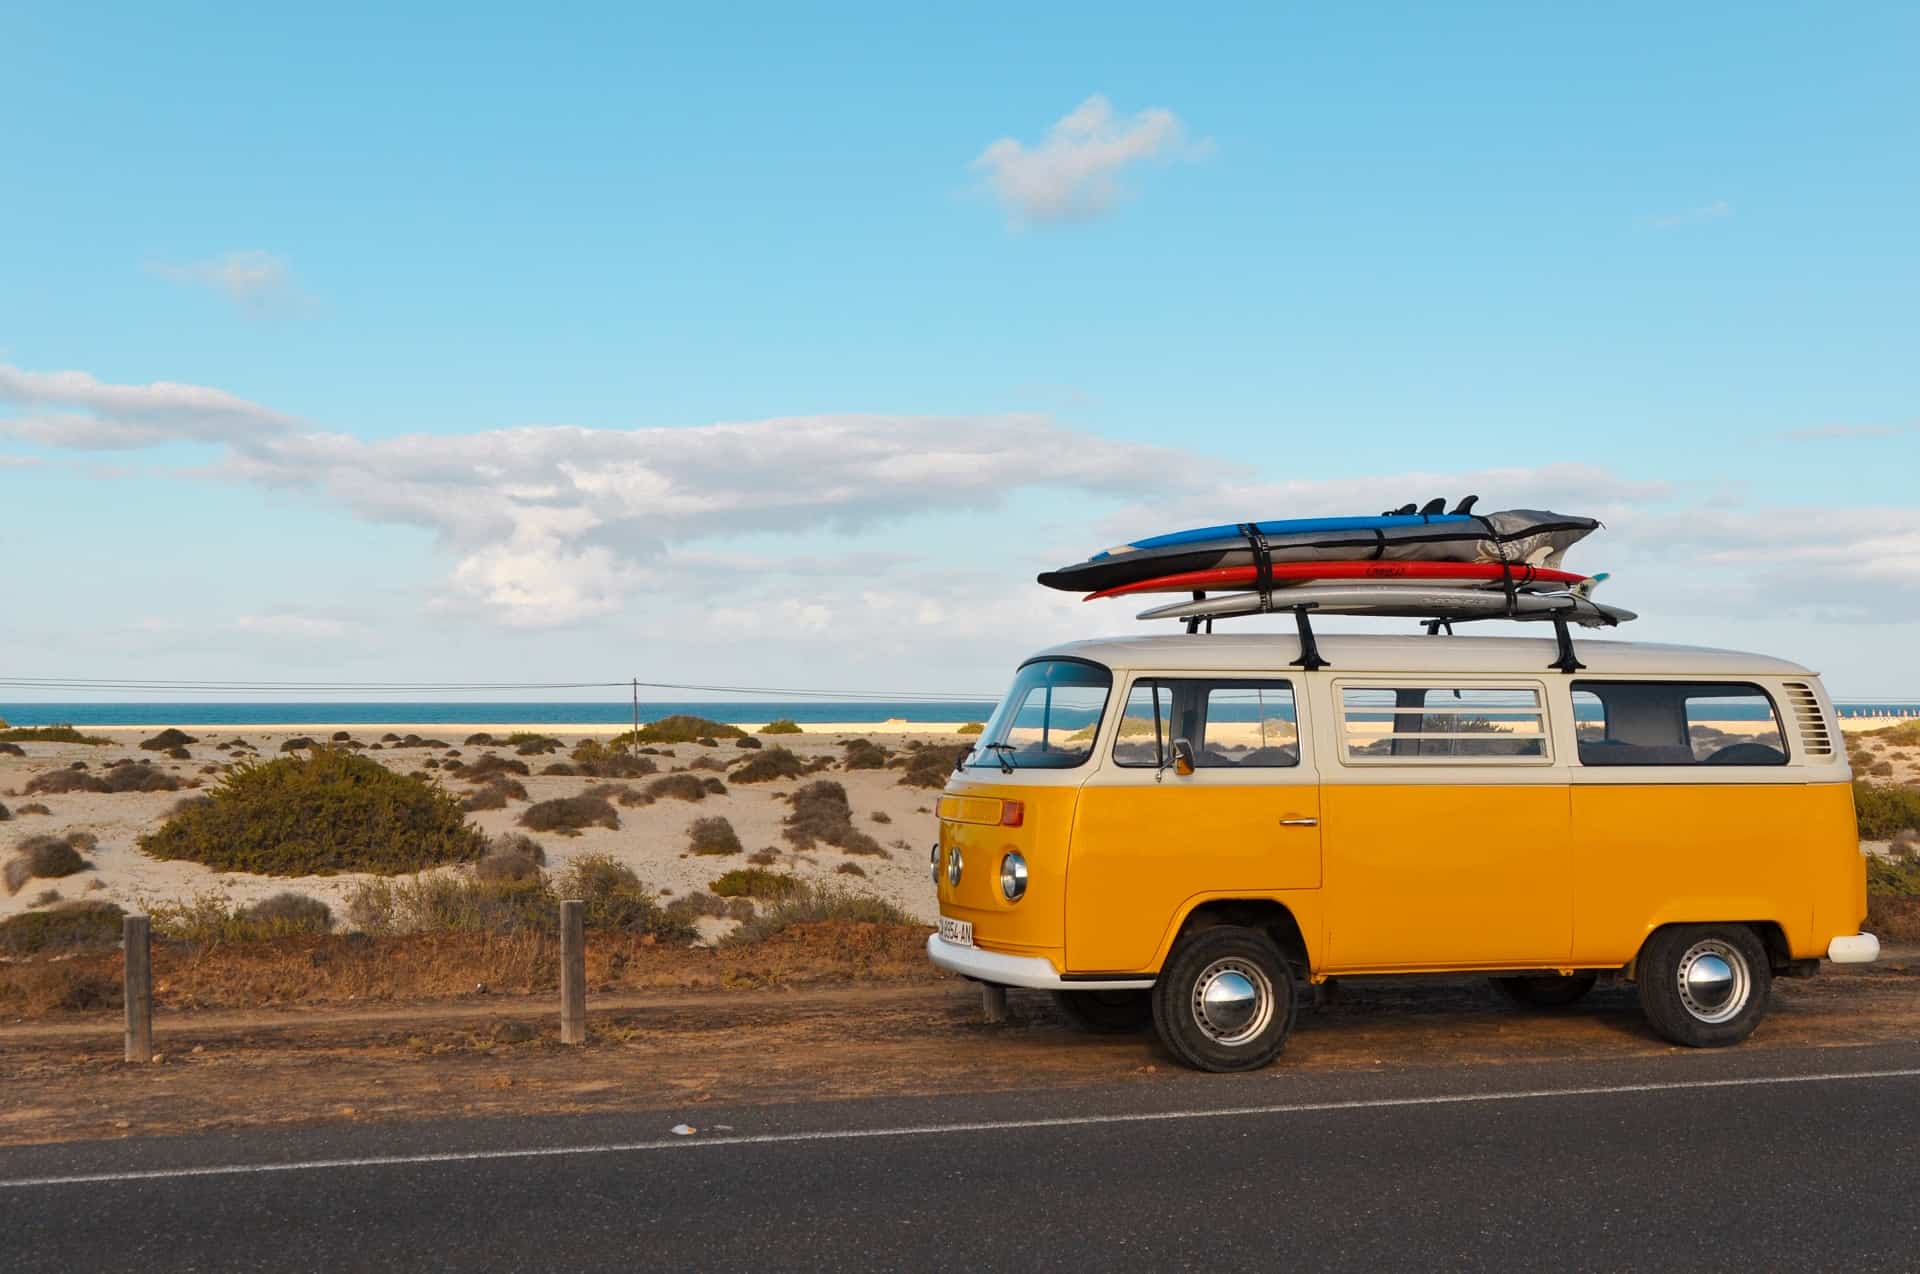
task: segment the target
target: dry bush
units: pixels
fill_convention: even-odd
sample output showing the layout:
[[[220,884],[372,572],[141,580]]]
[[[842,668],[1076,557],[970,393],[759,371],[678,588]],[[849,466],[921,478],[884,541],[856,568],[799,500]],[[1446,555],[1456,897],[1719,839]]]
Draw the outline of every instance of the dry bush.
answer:
[[[32,878],[53,879],[62,878],[89,869],[83,854],[91,850],[98,841],[89,833],[71,833],[63,836],[44,834],[29,837],[17,845],[15,855],[4,865],[4,880],[8,893],[13,895]]]
[[[714,894],[723,897],[744,897],[764,899],[776,899],[784,897],[801,888],[803,883],[799,878],[790,874],[774,872],[755,867],[728,871],[711,882],[709,887]]]
[[[784,821],[786,840],[803,850],[821,842],[837,847],[848,853],[885,857],[888,853],[871,836],[853,826],[852,813],[844,787],[833,780],[816,780],[796,790],[791,797],[792,810]]]
[[[596,826],[617,830],[620,825],[618,813],[605,798],[581,795],[551,799],[533,804],[521,813],[518,821],[521,826],[533,831],[552,832],[572,837],[587,827]]]
[[[835,873],[863,878],[867,875],[865,871],[858,863],[848,862],[842,862],[836,866]]]
[[[870,815],[870,820],[878,824],[890,824],[892,821],[890,817],[885,811],[879,810],[875,810]]]
[[[729,915],[730,901],[702,891],[696,891],[667,905],[666,910],[668,914],[688,921],[705,916],[724,918]]]
[[[311,737],[305,736],[296,736],[283,741],[277,751],[284,753],[314,749],[317,745]]]
[[[668,914],[630,868],[605,854],[587,854],[575,858],[554,884],[559,897],[583,900],[586,926],[589,930],[622,932],[649,935],[661,940],[684,941],[695,937],[695,930],[685,918]]]
[[[765,847],[748,855],[747,861],[752,864],[760,866],[770,866],[779,860],[780,854],[778,850],[772,847]]]
[[[727,775],[734,784],[750,784],[797,778],[805,774],[805,765],[797,754],[783,747],[775,746],[763,750]]]
[[[537,872],[532,878],[485,880],[465,876],[438,874],[398,879],[361,882],[349,896],[345,909],[348,922],[359,931],[378,936],[430,933],[552,934],[557,927],[557,897]]]
[[[10,810],[2,803],[0,803],[0,822],[10,821],[13,816]]]
[[[762,726],[758,733],[766,735],[778,735],[799,734],[803,733],[803,729],[794,721],[790,719],[777,719]]]
[[[760,739],[751,735],[743,735],[734,742],[737,749],[748,750],[759,750],[765,746]]]
[[[869,770],[885,768],[891,754],[883,747],[864,737],[847,739],[843,744],[845,767],[849,770]]]
[[[139,743],[138,747],[143,750],[165,752],[199,742],[197,738],[175,728],[168,728]]]
[[[573,765],[566,762],[555,762],[544,766],[539,773],[546,776],[576,776],[581,772]]]
[[[1920,746],[1920,721],[1909,721],[1870,732],[1868,737],[1891,746]]]
[[[728,945],[742,945],[763,941],[795,925],[829,922],[848,922],[879,925],[912,925],[912,918],[895,905],[881,898],[827,885],[805,885],[773,901],[753,919],[745,922],[723,941]]]
[[[15,743],[0,743],[0,755],[6,755],[18,757],[22,757],[26,755],[24,748]]]
[[[140,848],[157,858],[191,860],[218,869],[276,875],[303,875],[353,871],[393,874],[477,859],[484,849],[484,835],[466,822],[455,797],[432,784],[390,771],[374,760],[343,751],[319,748],[308,755],[240,765],[214,788],[209,802],[176,812],[157,830],[139,838]]]
[[[25,789],[29,793],[59,794],[77,791],[92,793],[150,792],[179,790],[183,785],[179,778],[146,761],[115,765],[98,776],[73,768],[41,774],[28,782]]]
[[[908,756],[902,768],[900,784],[904,786],[931,789],[944,788],[957,763],[971,748],[965,747],[958,748],[929,746],[913,750]]]
[[[697,855],[722,856],[740,853],[743,848],[738,836],[729,820],[721,816],[697,818],[689,828],[689,852]]]
[[[1872,777],[1889,777],[1893,774],[1894,768],[1892,762],[1888,760],[1878,762],[1868,767],[1866,772]]]
[[[463,741],[463,746],[495,746],[499,743],[493,736],[485,732],[479,732],[467,736]]]
[[[112,739],[82,734],[69,724],[56,724],[42,727],[17,727],[0,730],[0,742],[18,743],[31,742],[65,743],[92,746],[112,746]]]
[[[574,772],[584,776],[607,779],[638,778],[657,773],[659,768],[656,762],[627,750],[624,746],[611,745],[596,739],[587,739],[576,745],[569,755]]]
[[[488,752],[465,766],[461,777],[476,781],[497,774],[511,774],[524,777],[530,775],[529,766],[525,762]]]
[[[652,800],[675,799],[696,802],[704,800],[710,793],[709,786],[699,778],[689,773],[676,773],[658,777],[646,785],[643,793]]]
[[[544,755],[560,750],[564,745],[559,738],[532,732],[514,732],[504,741],[504,745],[514,747],[518,755],[525,756]]]
[[[414,733],[410,733],[402,737],[392,741],[392,747],[400,748],[446,749],[452,745],[438,738],[424,737]],[[383,736],[384,740],[392,736]]]
[[[502,775],[496,775],[477,788],[462,800],[461,807],[464,811],[472,812],[505,808],[510,800],[525,800],[528,796],[526,788],[516,780]]]
[[[701,756],[693,759],[687,768],[691,771],[700,771],[724,773],[729,763],[721,757],[715,756]]]
[[[489,844],[486,855],[476,865],[475,872],[479,879],[489,881],[535,879],[547,860],[544,847],[538,842],[520,833],[506,833],[494,838]]]
[[[111,902],[96,901],[69,901],[48,909],[18,914],[0,921],[0,954],[23,955],[88,947],[111,947],[119,944],[124,910]]]
[[[178,747],[167,750],[165,754],[169,759],[183,761],[192,759],[192,755],[188,749],[184,747]]]
[[[253,904],[235,908],[223,895],[207,891],[186,902],[144,902],[154,933],[167,939],[195,944],[260,941],[330,932],[333,922],[330,908],[318,899],[289,891],[278,893]]]
[[[60,901],[62,896],[57,889],[48,889],[43,891],[34,898],[29,905],[33,907],[45,907]]]
[[[14,813],[18,816],[39,815],[43,816],[50,815],[51,809],[43,803],[35,802],[28,802],[17,807]]]

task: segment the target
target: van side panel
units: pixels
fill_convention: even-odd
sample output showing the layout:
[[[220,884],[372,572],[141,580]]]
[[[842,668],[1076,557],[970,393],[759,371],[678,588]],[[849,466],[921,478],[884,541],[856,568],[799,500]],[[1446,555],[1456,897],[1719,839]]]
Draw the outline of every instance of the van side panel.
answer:
[[[1826,785],[1773,782],[1710,783],[1693,779],[1674,782],[1576,782],[1572,790],[1575,903],[1573,964],[1617,967],[1634,958],[1649,932],[1668,923],[1744,920],[1778,922],[1796,956],[1824,954],[1827,937],[1816,937],[1814,894],[1823,879],[1837,878],[1838,849],[1859,857],[1851,830],[1849,792]],[[1849,900],[1836,894],[1827,905],[1844,912]]]
[[[1813,928],[1807,947],[1794,946],[1793,954],[1798,958],[1824,957],[1831,938],[1860,933],[1867,911],[1866,858],[1859,848],[1857,819],[1850,782],[1809,786],[1809,819],[1822,824],[1811,833],[1807,846],[1812,878]]]

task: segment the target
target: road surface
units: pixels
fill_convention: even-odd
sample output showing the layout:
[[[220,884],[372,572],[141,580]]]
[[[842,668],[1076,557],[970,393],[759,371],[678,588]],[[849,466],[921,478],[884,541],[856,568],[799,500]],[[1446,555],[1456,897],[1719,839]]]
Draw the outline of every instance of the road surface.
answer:
[[[1912,1270],[1920,1267],[1920,1044],[1675,1053],[1628,1060],[1326,1074],[1170,1075],[1121,1087],[554,1118],[349,1126],[0,1149],[0,1208],[7,1270],[590,1269],[1595,1269],[1643,1268]]]

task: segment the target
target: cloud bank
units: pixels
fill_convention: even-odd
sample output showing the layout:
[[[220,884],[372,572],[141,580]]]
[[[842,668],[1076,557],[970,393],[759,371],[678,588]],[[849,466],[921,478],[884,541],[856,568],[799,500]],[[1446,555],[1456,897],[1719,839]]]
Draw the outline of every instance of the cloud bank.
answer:
[[[1092,219],[1108,211],[1125,196],[1119,177],[1127,169],[1147,161],[1192,158],[1208,150],[1208,142],[1188,143],[1184,125],[1172,112],[1161,108],[1146,109],[1127,120],[1117,120],[1107,99],[1095,93],[1051,126],[1044,140],[1031,148],[1015,138],[1002,138],[989,144],[970,165],[1006,210],[1013,224],[1042,224]]]

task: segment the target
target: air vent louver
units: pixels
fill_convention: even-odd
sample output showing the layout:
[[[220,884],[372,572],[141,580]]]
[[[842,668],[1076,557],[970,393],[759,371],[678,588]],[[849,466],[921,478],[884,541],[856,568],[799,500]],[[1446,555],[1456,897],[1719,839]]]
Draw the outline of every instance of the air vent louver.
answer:
[[[1826,758],[1834,755],[1834,739],[1818,698],[1810,684],[1787,682],[1785,687],[1798,732],[1806,755],[1810,758]]]

